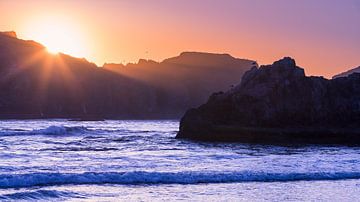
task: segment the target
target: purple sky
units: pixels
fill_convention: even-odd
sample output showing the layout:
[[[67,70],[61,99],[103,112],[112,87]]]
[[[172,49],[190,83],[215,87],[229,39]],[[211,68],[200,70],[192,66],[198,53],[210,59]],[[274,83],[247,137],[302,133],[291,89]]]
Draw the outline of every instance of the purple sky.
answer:
[[[270,63],[284,56],[291,56],[295,58],[298,64],[306,68],[306,74],[330,76],[337,73],[360,65],[360,0],[192,0],[123,0],[119,1],[111,0],[100,1],[96,0],[60,1],[45,0],[41,1],[1,0],[0,5],[0,11],[3,16],[0,20],[0,29],[5,31],[11,29],[17,31],[19,36],[25,38],[31,38],[35,34],[23,28],[25,24],[32,24],[31,17],[40,14],[44,16],[55,14],[70,17],[75,24],[85,30],[85,36],[92,45],[92,53],[85,56],[90,60],[100,64],[107,62],[131,62],[143,58],[151,58],[158,60],[177,55],[183,51],[197,51],[229,53],[236,57],[253,59],[262,64]]]

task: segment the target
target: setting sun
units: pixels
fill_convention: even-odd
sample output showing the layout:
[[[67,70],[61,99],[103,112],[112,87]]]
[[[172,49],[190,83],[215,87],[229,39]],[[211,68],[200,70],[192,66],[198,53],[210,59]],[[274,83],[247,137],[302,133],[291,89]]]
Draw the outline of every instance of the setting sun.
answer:
[[[30,37],[35,40],[39,42],[45,46],[49,52],[55,54],[60,52],[72,55],[78,57],[85,57],[89,55],[88,52],[86,37],[85,36],[80,29],[79,25],[78,25],[73,21],[64,17],[42,17],[29,21],[27,32]]]

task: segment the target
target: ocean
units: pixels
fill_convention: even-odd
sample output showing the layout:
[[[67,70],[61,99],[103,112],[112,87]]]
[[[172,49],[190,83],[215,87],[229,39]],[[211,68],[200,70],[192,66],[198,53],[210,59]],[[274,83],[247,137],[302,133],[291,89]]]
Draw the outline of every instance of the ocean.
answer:
[[[175,120],[114,120],[83,122],[53,119],[49,120],[0,120],[0,201],[179,201],[345,201],[359,201],[360,189],[360,147],[303,145],[295,146],[280,146],[233,143],[208,143],[174,139],[180,123]]]

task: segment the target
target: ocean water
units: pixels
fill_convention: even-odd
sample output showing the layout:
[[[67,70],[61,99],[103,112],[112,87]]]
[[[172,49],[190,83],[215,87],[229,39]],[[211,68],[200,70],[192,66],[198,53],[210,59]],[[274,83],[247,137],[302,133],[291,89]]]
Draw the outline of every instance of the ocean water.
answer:
[[[75,122],[63,120],[0,120],[0,201],[161,201],[332,201],[359,201],[360,191],[360,147],[324,146],[278,146],[225,143],[205,143],[174,139],[180,122],[171,120],[151,121],[117,121],[113,120],[93,122]]]

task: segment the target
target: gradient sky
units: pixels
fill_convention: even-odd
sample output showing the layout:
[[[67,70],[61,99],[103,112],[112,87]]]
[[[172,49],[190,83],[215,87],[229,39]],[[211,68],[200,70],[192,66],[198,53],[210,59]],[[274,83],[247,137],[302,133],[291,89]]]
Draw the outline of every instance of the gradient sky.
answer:
[[[224,53],[228,53],[236,57],[253,59],[262,64],[267,64],[285,56],[294,57],[299,65],[305,68],[307,75],[322,75],[329,77],[335,74],[360,65],[360,0],[190,0],[83,0],[71,1],[33,0],[0,0],[0,31],[15,30],[20,38],[36,40],[42,42],[48,30],[53,30],[57,27],[72,29],[72,32],[59,30],[60,36],[71,33],[77,37],[69,36],[74,48],[78,48],[79,56],[85,57],[89,60],[101,65],[105,62],[123,63],[136,61],[140,58],[152,59],[160,61],[168,57],[175,56],[184,51],[198,51]],[[45,26],[44,21],[52,25]]]

